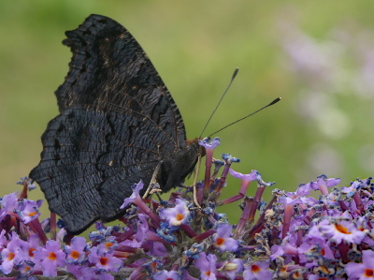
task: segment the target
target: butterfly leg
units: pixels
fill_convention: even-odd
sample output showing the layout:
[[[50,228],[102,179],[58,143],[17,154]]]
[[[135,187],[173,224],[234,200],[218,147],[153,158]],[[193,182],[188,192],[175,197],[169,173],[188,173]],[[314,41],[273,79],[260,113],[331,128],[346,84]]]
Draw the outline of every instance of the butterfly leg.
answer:
[[[143,196],[143,200],[144,199],[148,197],[148,195],[152,194],[156,192],[160,192],[162,191],[159,184],[156,179],[160,171],[161,162],[156,167],[154,171],[148,187],[146,191]]]
[[[197,184],[199,173],[201,166],[201,157],[199,154],[197,164],[197,168],[195,174],[193,185],[193,199],[195,204],[198,208],[202,208],[199,202],[198,201],[198,197],[197,186],[196,186]]]

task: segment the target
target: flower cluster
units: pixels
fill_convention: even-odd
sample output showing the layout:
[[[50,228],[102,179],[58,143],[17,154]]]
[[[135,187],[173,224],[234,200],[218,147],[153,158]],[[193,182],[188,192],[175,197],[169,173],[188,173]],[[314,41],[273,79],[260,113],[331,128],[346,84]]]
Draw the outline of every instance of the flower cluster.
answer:
[[[63,276],[67,279],[152,279],[160,280],[173,279],[262,279],[362,279],[374,279],[374,189],[371,179],[353,181],[349,187],[337,187],[341,179],[330,179],[323,175],[309,183],[300,185],[294,193],[273,189],[273,199],[267,204],[262,198],[264,191],[274,184],[264,181],[256,169],[249,174],[242,174],[232,169],[232,165],[240,160],[225,153],[221,161],[213,157],[214,148],[219,145],[219,138],[212,141],[206,139],[199,141],[206,151],[206,172],[204,181],[172,193],[167,201],[140,197],[141,190],[145,187],[141,181],[133,187],[133,194],[120,206],[128,210],[119,220],[125,224],[117,226],[107,226],[101,223],[96,224],[97,231],[91,232],[88,241],[83,237],[70,237],[64,228],[56,231],[56,218],[53,214],[45,221],[39,222],[41,202],[27,200],[27,191],[33,186],[28,178],[22,179],[23,189],[21,195],[15,193],[2,197],[0,213],[0,246],[2,279],[31,279],[39,275],[50,277]],[[237,224],[230,224],[225,214],[217,211],[219,206],[231,203],[241,201],[240,207],[242,214]],[[241,180],[241,186],[237,195],[223,200],[219,200],[229,174]],[[254,198],[247,196],[247,190],[252,182],[256,183]],[[310,195],[316,191],[320,192],[318,199]]]

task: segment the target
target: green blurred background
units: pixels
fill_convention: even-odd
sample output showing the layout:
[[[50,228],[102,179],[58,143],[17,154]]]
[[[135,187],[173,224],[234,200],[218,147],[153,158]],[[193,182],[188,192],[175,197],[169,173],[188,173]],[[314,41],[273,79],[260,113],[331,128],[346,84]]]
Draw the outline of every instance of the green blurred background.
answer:
[[[203,1],[199,0],[179,1],[99,1],[95,0],[65,1],[37,0],[31,1],[0,1],[0,160],[1,196],[21,188],[14,183],[22,176],[26,176],[38,162],[42,147],[40,138],[49,120],[58,113],[54,91],[64,81],[71,55],[69,49],[61,44],[65,31],[74,29],[92,12],[111,17],[129,29],[148,54],[176,101],[183,116],[189,138],[198,136],[230,79],[235,67],[241,68],[238,77],[207,130],[206,135],[266,104],[278,96],[282,96],[282,102],[268,110],[219,133],[222,143],[216,155],[226,152],[242,159],[242,163],[233,167],[238,171],[248,173],[253,169],[259,169],[265,180],[277,182],[276,187],[293,191],[300,183],[309,181],[324,173],[331,177],[341,177],[345,185],[357,177],[363,178],[374,175],[373,115],[374,79],[374,22],[372,1],[305,1]],[[236,193],[240,186],[239,179],[230,179],[227,195]],[[38,190],[32,194],[31,198],[43,198]],[[252,188],[248,195],[253,195],[256,188]]]

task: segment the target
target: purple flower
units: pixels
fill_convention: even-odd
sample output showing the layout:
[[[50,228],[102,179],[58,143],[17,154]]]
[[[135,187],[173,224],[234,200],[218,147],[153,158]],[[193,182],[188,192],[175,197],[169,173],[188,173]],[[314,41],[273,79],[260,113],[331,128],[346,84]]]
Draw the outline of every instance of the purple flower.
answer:
[[[162,270],[162,271],[156,274],[153,278],[155,280],[177,280],[181,279],[181,276],[178,272],[174,271],[170,271]]]
[[[200,274],[201,279],[214,280],[216,279],[216,266],[217,258],[215,255],[211,254],[206,255],[206,253],[202,251],[199,256],[195,263],[196,267],[201,270],[200,271],[201,275]]]
[[[274,245],[272,248],[273,253],[271,256],[271,260],[275,260],[277,257],[284,256],[298,256],[299,254],[298,248],[293,245],[288,239],[285,239],[283,243],[280,245]]]
[[[101,271],[108,271],[106,272],[112,271],[116,272],[120,269],[122,265],[122,261],[119,259],[113,256],[113,253],[109,253],[105,245],[106,244],[101,244],[98,246],[92,247],[89,256],[89,261],[95,265],[95,267]]]
[[[130,197],[125,199],[123,204],[120,207],[120,209],[126,208],[128,206],[132,203],[133,203],[138,206],[138,208],[151,218],[155,224],[159,227],[160,222],[160,218],[151,210],[149,206],[145,203],[140,195],[140,191],[143,189],[144,185],[141,179],[140,182],[132,187],[133,188],[133,192],[131,196]]]
[[[2,228],[0,235],[0,249],[4,248],[8,242],[6,236],[5,238],[6,231],[3,229]]]
[[[29,255],[30,261],[32,261],[35,265],[34,264],[34,269],[41,269],[40,262],[40,260],[35,257],[35,252],[42,246],[41,241],[38,235],[36,234],[30,236],[28,242],[30,246],[29,251]]]
[[[234,239],[230,237],[232,234],[232,226],[228,224],[222,224],[217,228],[217,232],[213,235],[214,245],[217,248],[224,252],[225,251],[230,251],[235,252],[238,248],[239,245],[237,240]]]
[[[309,195],[312,189],[311,186],[310,182],[309,184],[300,184],[295,194],[295,195],[300,196],[305,196]]]
[[[85,249],[87,245],[86,242],[86,238],[77,236],[73,238],[71,242],[71,246],[68,245],[64,246],[64,250],[67,255],[67,263],[72,264],[81,264],[86,260],[86,256]]]
[[[26,279],[27,276],[27,279],[33,279],[32,277],[28,277],[36,270],[35,264],[31,261],[24,261],[26,262],[22,262],[21,264],[16,266],[17,270],[19,271],[20,275],[19,279]]]
[[[201,140],[200,138],[198,141],[199,145],[203,146],[206,150],[208,152],[213,150],[220,145],[220,138],[215,138],[211,141],[210,142],[210,138],[205,138]]]
[[[246,266],[244,271],[243,276],[245,280],[262,280],[273,279],[273,274],[271,270],[269,268],[269,262],[265,261],[256,261]]]
[[[230,169],[230,173],[232,176],[240,179],[247,184],[249,184],[253,181],[257,180],[258,176],[258,171],[256,170],[251,170],[253,171],[249,174],[244,174],[236,171],[232,169]]]
[[[292,192],[289,192],[285,194],[285,195],[278,198],[278,202],[282,204],[283,204],[284,212],[284,218],[282,232],[282,238],[285,238],[288,233],[291,226],[291,221],[293,217],[294,211],[294,205],[299,204],[302,202],[302,201],[296,193]]]
[[[82,276],[82,271],[84,267],[84,266],[72,264],[68,264],[67,266],[67,270],[75,276],[78,280],[83,279]],[[89,278],[87,279],[94,279],[91,277]],[[90,267],[90,269],[91,269],[95,270],[94,269]]]
[[[122,268],[125,264],[130,279],[184,279],[188,280],[207,279],[257,279],[264,280],[276,277],[284,279],[296,278],[315,279],[343,275],[345,270],[351,279],[371,279],[374,274],[373,260],[374,254],[370,249],[374,246],[372,214],[374,207],[372,178],[354,181],[349,188],[335,188],[328,194],[327,189],[339,183],[340,179],[329,179],[323,175],[313,182],[300,185],[296,192],[273,190],[273,197],[267,205],[262,195],[272,183],[264,182],[260,173],[255,170],[248,174],[242,174],[231,169],[232,157],[225,154],[225,166],[220,179],[216,173],[207,172],[204,182],[199,184],[205,188],[199,188],[204,208],[192,207],[198,200],[189,193],[191,188],[172,193],[168,201],[141,198],[140,192],[144,185],[141,181],[133,187],[135,192],[123,203],[125,208],[134,203],[120,220],[127,226],[108,226],[101,222],[96,224],[97,231],[90,234],[91,241],[88,246],[84,237],[74,237],[63,229],[56,233],[56,220],[53,214],[50,219],[51,237],[57,241],[49,241],[45,233],[49,226],[41,227],[38,215],[38,203],[17,197],[16,193],[4,197],[0,214],[2,230],[0,234],[0,270],[8,275],[13,272],[25,278],[43,274],[47,277],[72,273],[78,279],[111,280],[122,276]],[[224,217],[224,213],[217,212],[217,207],[243,198],[242,215],[233,234],[233,228]],[[229,172],[242,180],[239,194],[224,200],[219,200]],[[245,197],[250,181],[258,182],[254,198]],[[310,196],[311,190],[319,190],[323,193],[318,200]],[[217,144],[214,139],[213,143],[203,142],[211,153]],[[22,197],[27,197],[27,187],[24,181]],[[64,247],[64,252],[60,249],[64,242],[69,242]]]
[[[86,267],[78,265],[69,265],[68,267],[68,271],[72,273],[79,280],[84,280],[88,279],[93,280],[115,280],[114,276],[109,273],[108,273],[101,271],[97,271],[97,269],[93,267]]]
[[[210,138],[206,138],[198,141],[200,145],[204,147],[206,152],[206,164],[205,173],[204,184],[204,188],[197,188],[195,199],[194,203],[195,202],[199,207],[203,201],[204,197],[204,193],[208,193],[210,191],[211,173],[211,168],[212,166],[214,149],[219,145],[220,145],[220,139],[218,138],[214,138],[210,143]]]
[[[132,202],[133,204],[135,200],[140,199],[140,194],[139,192],[143,189],[144,185],[142,181],[140,181],[140,182],[132,187],[133,188],[133,192],[130,197],[129,197],[125,199],[123,204],[120,207],[120,209],[123,209],[130,205]]]
[[[328,193],[328,188],[330,188],[338,185],[341,181],[341,179],[339,178],[327,178],[327,176],[323,174],[323,175],[318,176],[317,182],[314,181],[310,183],[311,188],[315,190],[317,190],[319,189],[323,195],[327,195]]]
[[[190,213],[187,206],[185,201],[180,199],[176,199],[176,206],[173,208],[166,208],[162,209],[160,215],[161,219],[167,220],[169,224],[169,226],[179,226],[185,222],[189,216]]]
[[[243,269],[243,262],[241,259],[237,258],[234,259],[225,263],[225,264],[223,268],[225,272],[230,278],[231,279],[235,279],[236,275],[238,275],[242,273]]]
[[[320,223],[320,231],[334,242],[340,244],[342,241],[348,243],[360,244],[363,239],[367,234],[363,231],[358,230],[355,224],[348,220],[342,220],[340,221],[332,219],[326,219]]]
[[[41,200],[36,201],[25,199],[19,202],[18,210],[17,208],[16,210],[17,214],[19,215],[24,223],[27,224],[40,216],[40,212],[39,209],[41,206],[43,201]]]
[[[246,195],[247,191],[248,188],[251,182],[257,180],[261,178],[261,176],[257,170],[253,170],[250,174],[243,174],[234,170],[230,168],[229,171],[231,175],[242,180],[241,188],[238,194],[230,198],[226,199],[224,203],[226,204],[234,202],[241,199]]]
[[[66,262],[65,260],[66,254],[61,250],[59,242],[53,240],[49,240],[46,244],[45,248],[42,247],[38,249],[35,253],[35,258],[38,258],[40,260],[42,269],[43,271],[43,275],[49,277],[53,277],[57,276],[57,268],[60,267],[65,267]]]
[[[153,256],[157,258],[163,258],[169,255],[169,253],[164,244],[160,242],[150,240],[149,243],[150,245],[151,243],[151,249],[150,247],[149,255]]]
[[[33,181],[33,180],[26,176],[24,177],[20,177],[21,181],[19,181],[15,184],[18,184],[23,185],[28,187],[26,188],[30,191],[36,189],[37,186],[36,185]]]
[[[14,211],[18,206],[18,193],[16,192],[13,193],[8,195],[6,195],[2,198],[1,203],[4,208],[0,210],[0,221],[2,221],[5,217],[7,215],[14,215]]]
[[[362,263],[357,263],[351,262],[347,264],[345,268],[346,272],[350,278],[351,279],[356,279],[365,280],[374,279],[374,251],[372,250],[365,250],[363,251],[362,252]]]
[[[136,228],[134,238],[130,239],[127,239],[120,243],[122,245],[131,246],[129,247],[137,248],[141,246],[146,240],[148,234],[150,230],[147,221],[147,216],[143,214],[138,214],[138,219],[136,222]]]
[[[6,248],[4,248],[1,252],[1,256],[2,262],[0,266],[0,270],[5,274],[9,274],[12,270],[14,265],[20,265],[24,262],[28,260],[29,260],[29,247],[30,247],[28,243],[20,239],[18,235],[14,232],[12,232],[12,236],[11,239]]]

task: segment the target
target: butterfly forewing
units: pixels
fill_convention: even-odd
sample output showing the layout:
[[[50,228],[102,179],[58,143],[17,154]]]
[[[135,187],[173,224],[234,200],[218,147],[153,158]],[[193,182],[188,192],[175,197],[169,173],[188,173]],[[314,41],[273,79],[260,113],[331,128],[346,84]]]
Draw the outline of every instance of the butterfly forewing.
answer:
[[[92,15],[77,29],[66,33],[68,37],[63,44],[70,46],[73,54],[69,72],[64,82],[56,92],[60,115],[51,121],[42,137],[43,149],[40,164],[31,171],[30,177],[39,183],[49,203],[50,209],[62,217],[69,231],[76,233],[81,232],[97,219],[109,220],[120,214],[119,207],[132,191],[131,186],[141,179],[147,185],[157,165],[166,158],[172,158],[175,152],[186,145],[186,138],[184,126],[179,110],[155,69],[140,46],[127,30],[116,22],[104,16]]]

